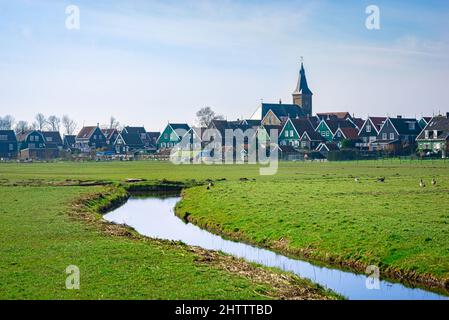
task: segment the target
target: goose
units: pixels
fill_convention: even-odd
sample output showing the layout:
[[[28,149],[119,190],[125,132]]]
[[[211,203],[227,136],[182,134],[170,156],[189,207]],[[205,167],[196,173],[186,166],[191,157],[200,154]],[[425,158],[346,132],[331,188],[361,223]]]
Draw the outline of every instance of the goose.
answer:
[[[376,180],[379,182],[385,182],[385,177],[381,177]]]
[[[357,183],[361,182],[360,181],[360,178],[357,177],[353,180]]]
[[[431,184],[435,186],[437,183],[436,179],[434,178],[433,178],[431,183],[433,183]]]
[[[421,179],[419,184],[421,188],[424,188],[426,186],[424,181]]]

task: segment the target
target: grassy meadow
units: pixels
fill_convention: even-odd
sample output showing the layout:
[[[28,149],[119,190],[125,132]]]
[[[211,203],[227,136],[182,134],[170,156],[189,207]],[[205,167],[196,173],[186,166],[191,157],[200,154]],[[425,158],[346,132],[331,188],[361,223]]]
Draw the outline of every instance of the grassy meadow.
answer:
[[[152,162],[0,164],[0,239],[0,298],[85,298],[89,299],[116,298],[258,299],[276,296],[270,283],[255,280],[230,271],[221,265],[198,262],[198,254],[179,244],[110,235],[96,225],[70,216],[73,200],[91,193],[104,192],[105,187],[61,186],[68,181],[111,181],[116,183],[131,178],[154,180],[192,181],[217,180],[211,189],[201,186],[184,190],[184,198],[177,208],[178,215],[189,214],[189,220],[216,232],[298,256],[333,264],[343,264],[354,267],[375,264],[385,271],[397,271],[410,277],[427,277],[441,281],[449,280],[449,163],[441,161],[428,162],[391,160],[381,161],[330,163],[281,163],[278,174],[271,176],[260,176],[258,166],[244,165],[225,166],[189,165],[173,165],[169,163]],[[70,264],[78,265],[81,270],[81,290],[65,290],[65,267]],[[327,297],[325,293],[298,279],[300,287],[313,289],[316,297]],[[419,186],[420,178],[428,183],[424,189]],[[438,181],[436,187],[430,184],[432,177]],[[385,177],[385,183],[377,182],[378,177]],[[360,183],[354,182],[354,177],[360,177]]]

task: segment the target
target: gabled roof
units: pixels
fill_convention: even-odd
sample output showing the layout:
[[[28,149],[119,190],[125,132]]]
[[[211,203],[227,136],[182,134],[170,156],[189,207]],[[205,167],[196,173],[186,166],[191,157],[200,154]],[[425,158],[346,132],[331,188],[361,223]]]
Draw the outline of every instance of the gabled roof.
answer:
[[[435,116],[430,121],[423,130],[418,137],[417,140],[430,140],[425,138],[425,132],[428,131],[437,131],[437,137],[431,139],[440,140],[448,140],[449,136],[449,117],[447,116]]]
[[[0,143],[4,143],[17,142],[17,139],[14,131],[12,130],[0,130],[0,136],[6,136],[6,140],[0,140]]]
[[[418,122],[415,118],[388,118],[396,130],[399,135],[419,135],[422,130]],[[413,128],[409,126],[410,122],[414,124],[414,128]]]
[[[359,132],[356,128],[352,128],[348,127],[349,128],[341,128],[337,129],[337,131],[341,131],[343,135],[344,138],[350,140],[357,140],[358,138],[358,132]]]
[[[143,127],[137,127],[125,126],[122,131],[124,131],[130,134],[139,134],[146,133],[146,129]]]
[[[335,134],[339,127],[340,128],[355,128],[355,125],[351,122],[347,120],[341,119],[334,119],[328,120],[325,119],[323,120],[331,131],[333,135],[334,134]]]
[[[129,133],[126,131],[122,131],[119,136],[120,137],[122,138],[126,145],[139,148],[139,147],[143,148],[144,146],[144,142],[141,140],[140,135],[140,134],[133,132],[135,133]]]
[[[306,131],[308,133],[307,134],[312,141],[322,141],[322,136],[318,133],[315,130],[315,129],[308,118],[299,118],[297,119],[290,119],[291,122],[299,136],[301,138]]]
[[[184,123],[169,123],[169,124],[173,130],[183,130],[188,131],[190,130],[190,126],[188,124]]]
[[[150,142],[155,143],[156,143],[161,134],[160,132],[148,132],[146,133],[147,137],[147,138]]]
[[[59,132],[55,131],[43,131],[41,132],[45,139],[45,142],[48,144],[54,144],[61,145],[63,144],[61,136]],[[47,140],[50,138],[51,141]]]
[[[324,148],[327,151],[339,151],[340,149],[335,143],[329,142],[323,142],[315,149],[318,151],[322,151]]]
[[[368,119],[374,126],[376,131],[379,132],[382,126],[386,120],[388,118],[384,117],[369,117]]]
[[[27,140],[28,136],[32,133],[36,133],[38,134],[44,139],[44,137],[41,132],[40,132],[36,130],[26,130],[17,134],[16,133],[16,138],[18,142],[22,142]],[[44,142],[46,141],[42,141]]]
[[[83,127],[76,137],[76,139],[90,139],[90,138],[98,127],[99,126],[87,126]]]
[[[64,138],[64,143],[68,145],[73,145],[75,144],[75,140],[76,136],[74,135],[65,135]]]
[[[293,104],[273,104],[263,103],[262,106],[262,119],[265,118],[266,114],[271,110],[276,116],[279,119],[284,118],[288,118],[306,117],[306,115],[302,109],[302,108],[297,105]]]
[[[257,127],[261,125],[261,120],[256,120],[250,119],[248,120],[243,120],[242,119],[241,124],[245,124],[250,126],[253,127]]]
[[[107,139],[111,139],[112,138],[114,134],[118,134],[118,130],[116,129],[103,129],[101,130],[103,134],[104,134]]]
[[[349,112],[326,112],[324,113],[317,113],[317,115],[320,119],[324,120],[329,119],[341,119],[346,120],[344,119],[352,118]]]
[[[350,118],[351,120],[355,125],[358,129],[361,129],[363,126],[365,122],[366,121],[361,118]]]

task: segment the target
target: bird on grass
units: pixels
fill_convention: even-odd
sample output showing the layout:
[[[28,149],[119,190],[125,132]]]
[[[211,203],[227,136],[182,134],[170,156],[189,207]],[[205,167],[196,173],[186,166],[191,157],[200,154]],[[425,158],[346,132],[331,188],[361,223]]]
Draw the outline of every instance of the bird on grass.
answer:
[[[376,180],[379,182],[383,182],[381,183],[385,182],[385,177],[381,177]]]
[[[433,178],[431,184],[432,182],[433,187],[434,186],[438,183],[437,182],[435,178]]]
[[[207,187],[207,190],[210,190],[212,186],[213,188],[214,184],[211,182],[210,181]]]
[[[421,179],[419,184],[421,188],[424,188],[426,186],[424,181]]]
[[[358,177],[357,177],[353,180],[357,183],[361,182],[360,181],[360,178]]]

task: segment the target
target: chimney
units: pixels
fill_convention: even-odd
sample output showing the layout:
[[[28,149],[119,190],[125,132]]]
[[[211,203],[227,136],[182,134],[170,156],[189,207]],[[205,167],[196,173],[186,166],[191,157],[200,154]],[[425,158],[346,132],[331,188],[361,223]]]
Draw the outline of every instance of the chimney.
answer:
[[[97,127],[99,127],[99,123],[97,123]]]
[[[449,120],[449,112],[446,113],[446,118],[448,118]]]
[[[402,115],[397,115],[398,120],[399,119],[402,119]]]
[[[279,104],[282,104],[282,100],[280,98],[279,100]]]

